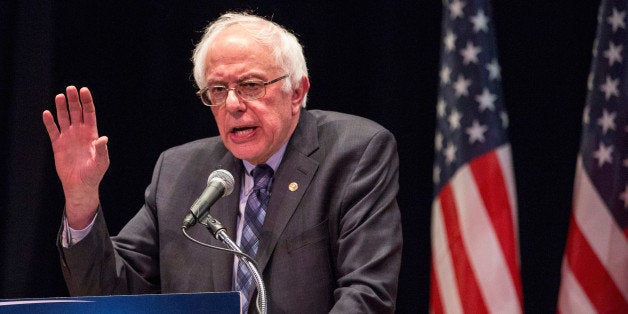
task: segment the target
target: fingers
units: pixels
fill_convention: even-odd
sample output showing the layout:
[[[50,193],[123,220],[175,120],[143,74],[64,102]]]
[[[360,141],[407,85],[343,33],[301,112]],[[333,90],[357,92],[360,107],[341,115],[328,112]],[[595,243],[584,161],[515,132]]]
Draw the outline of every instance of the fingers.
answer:
[[[91,94],[88,88],[84,87],[80,89],[80,101],[82,105],[82,109],[83,121],[86,125],[96,127],[96,117],[95,108]]]
[[[59,129],[58,129],[51,112],[47,110],[45,110],[42,115],[43,121],[44,124],[48,133],[51,142],[54,142],[59,136]]]
[[[62,94],[56,95],[55,100],[58,121],[60,129],[63,130],[67,128],[74,123],[84,123],[90,126],[96,127],[96,121],[95,108],[91,94],[88,88],[84,87],[80,89],[80,95],[75,86],[68,86],[66,89],[66,95]]]
[[[70,119],[67,106],[66,99],[64,94],[58,94],[55,98],[55,102],[57,114],[57,118],[59,125],[60,129],[64,130],[70,126]]]
[[[68,86],[66,89],[68,108],[70,120],[71,123],[80,123],[83,121],[82,116],[82,108],[78,93],[78,92],[75,86]],[[63,125],[62,128],[63,130]]]

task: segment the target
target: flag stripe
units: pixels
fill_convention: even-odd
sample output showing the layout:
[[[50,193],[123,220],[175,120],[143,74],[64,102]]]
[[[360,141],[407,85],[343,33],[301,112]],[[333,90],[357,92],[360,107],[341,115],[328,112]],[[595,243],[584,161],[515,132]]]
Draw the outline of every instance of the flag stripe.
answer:
[[[515,245],[516,250],[514,252],[515,256],[517,256],[517,265],[520,266],[519,254],[518,231],[518,219],[516,210],[517,206],[515,182],[512,159],[511,148],[510,144],[506,143],[496,149],[496,153],[500,161],[499,165],[501,168],[501,173],[504,179],[504,180],[508,195],[509,204],[511,212],[513,234],[516,240]]]
[[[628,311],[628,304],[621,294],[617,286],[610,277],[609,274],[595,254],[579,228],[578,223],[572,220],[569,236],[568,244],[571,249],[567,255],[567,263],[578,281],[582,283],[582,288],[590,301],[599,312],[606,313],[622,312],[625,313]],[[615,300],[618,302],[608,302],[608,300]],[[623,311],[618,310],[623,309]]]
[[[461,222],[457,214],[463,210],[457,208],[458,203],[454,197],[455,188],[448,184],[442,190],[440,196],[440,201],[445,229],[448,242],[448,249],[452,252],[451,257],[454,267],[454,272],[456,276],[457,285],[460,291],[464,291],[464,298],[462,298],[462,307],[465,312],[487,313],[488,311],[479,287],[475,271],[471,264],[465,243],[466,239],[462,233]],[[463,221],[466,218],[462,217]]]
[[[501,247],[501,252],[517,252],[517,240],[514,228],[500,228],[500,226],[513,224],[515,221],[512,214],[512,210],[504,177],[502,171],[500,156],[496,152],[505,149],[501,147],[494,153],[490,153],[478,158],[470,163],[471,169],[484,206],[488,213],[493,230],[497,233],[496,237]],[[516,295],[520,303],[522,302],[521,279],[520,279],[518,262],[519,258],[516,253],[504,256],[510,275],[509,277],[514,281],[513,289],[516,289]]]
[[[442,215],[442,209],[440,205],[440,200],[438,197],[433,204],[432,240],[434,244],[432,247],[432,290],[431,311],[435,313],[462,313],[462,306],[455,276],[455,270],[449,249],[447,236]]]
[[[476,179],[471,172],[471,168],[477,168],[476,162],[485,159],[494,159],[495,152],[491,152],[470,162],[468,166],[462,166],[452,180],[452,189],[460,217],[459,221],[464,244],[475,274],[480,278],[479,283],[484,300],[490,312],[504,312],[515,313],[519,311],[520,305],[519,298],[499,240],[500,235],[495,231],[494,224],[483,201],[483,196],[478,188]],[[486,171],[482,175],[491,179],[491,171]],[[494,185],[497,190],[504,188]],[[509,219],[507,225],[511,224],[513,220]]]
[[[442,300],[444,295],[448,295],[448,292],[457,290],[454,279],[449,275],[453,273],[451,270],[451,259],[447,256],[449,252],[445,249],[438,253],[432,246],[432,257],[430,271],[430,283],[432,288],[430,291],[430,313],[445,313]],[[437,225],[432,228],[432,238],[435,234],[439,234],[443,232],[442,220],[440,217],[440,208],[434,208],[433,210],[438,212],[438,221],[435,217],[433,223]],[[453,299],[445,301],[445,304],[455,305],[454,304],[460,305],[460,301],[457,297],[457,293],[453,293]],[[442,288],[440,282],[446,287],[449,282],[449,285],[447,289],[441,293]],[[435,263],[436,259],[444,261],[440,263]],[[443,244],[440,248],[444,248],[447,246]],[[438,237],[444,240],[444,237]],[[433,207],[437,207],[436,203]],[[461,311],[458,306],[458,311]],[[437,280],[437,273],[439,277]]]
[[[435,267],[431,267],[430,277],[431,279],[431,286],[434,288],[430,290],[430,295],[431,313],[442,313],[444,312],[443,305],[441,302],[440,289],[438,282],[435,278]],[[433,263],[433,258],[432,261]]]
[[[613,309],[628,312],[628,252],[628,244],[623,234],[606,208],[604,203],[596,191],[583,167],[582,159],[578,158],[574,192],[574,213],[572,217],[565,255],[568,267],[591,303],[601,312],[607,312]],[[572,283],[565,282],[560,287],[568,287]],[[561,299],[560,304],[569,303]]]
[[[596,311],[592,304],[589,301],[585,293],[569,267],[566,258],[562,265],[563,276],[562,278],[564,285],[561,287],[559,297],[559,313],[572,314],[586,314],[595,313]]]
[[[621,291],[625,300],[628,300],[628,242],[623,233],[606,207],[600,196],[596,191],[583,167],[582,159],[578,157],[576,181],[576,192],[574,204],[575,223],[586,240],[590,245],[591,251],[608,271],[609,275]],[[569,253],[578,254],[578,251]]]

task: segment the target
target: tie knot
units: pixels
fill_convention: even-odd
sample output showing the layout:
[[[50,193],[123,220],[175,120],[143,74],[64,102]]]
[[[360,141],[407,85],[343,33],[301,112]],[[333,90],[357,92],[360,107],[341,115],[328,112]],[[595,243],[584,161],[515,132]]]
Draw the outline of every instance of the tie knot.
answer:
[[[269,184],[274,172],[272,168],[266,164],[259,164],[250,172],[253,178],[254,184],[254,189],[261,189],[268,188]]]

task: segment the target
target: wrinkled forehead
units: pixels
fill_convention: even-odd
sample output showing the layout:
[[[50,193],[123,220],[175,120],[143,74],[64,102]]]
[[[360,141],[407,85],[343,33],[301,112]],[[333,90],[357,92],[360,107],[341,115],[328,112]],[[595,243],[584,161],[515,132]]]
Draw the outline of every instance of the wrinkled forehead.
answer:
[[[259,42],[247,33],[239,31],[226,31],[217,38],[208,49],[206,54],[203,78],[204,83],[212,81],[219,81],[230,82],[254,77],[263,80],[270,80],[285,74],[286,70],[281,66],[282,62],[278,62],[273,50],[269,47]]]
[[[245,60],[261,62],[273,66],[275,62],[272,57],[272,49],[253,36],[250,31],[239,25],[233,25],[226,28],[220,32],[209,46],[207,51],[206,60],[208,65],[218,61],[230,61]]]

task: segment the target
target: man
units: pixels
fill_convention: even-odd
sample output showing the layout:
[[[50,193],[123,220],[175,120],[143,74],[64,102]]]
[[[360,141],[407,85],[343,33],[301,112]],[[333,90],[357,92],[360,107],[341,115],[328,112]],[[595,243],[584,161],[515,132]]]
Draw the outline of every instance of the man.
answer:
[[[44,112],[43,119],[52,143],[57,171],[62,183],[66,201],[64,221],[60,237],[62,267],[70,293],[74,295],[161,293],[239,290],[243,292],[243,304],[251,310],[256,309],[250,279],[242,281],[240,264],[231,254],[204,248],[186,239],[181,232],[182,222],[192,204],[205,188],[208,175],[220,167],[235,175],[235,191],[217,201],[211,208],[211,215],[222,222],[231,238],[244,247],[254,233],[252,252],[267,288],[269,313],[394,312],[402,244],[400,216],[396,198],[398,187],[398,160],[395,140],[391,133],[369,120],[338,113],[303,109],[310,85],[302,49],[295,36],[273,22],[249,14],[227,13],[210,25],[194,51],[194,75],[202,102],[211,108],[221,136],[196,141],[165,151],[158,160],[151,183],[145,192],[145,204],[117,236],[109,237],[98,196],[99,184],[109,164],[106,137],[98,136],[94,106],[89,89],[69,87],[55,98],[58,126],[49,110]],[[187,230],[195,239],[215,245],[221,245],[203,227]],[[261,230],[251,233],[253,221],[259,221]],[[259,181],[267,182],[264,188],[257,188]],[[254,194],[257,205],[249,205]],[[250,216],[258,204],[257,216]],[[262,172],[266,173],[263,180],[257,179]]]

